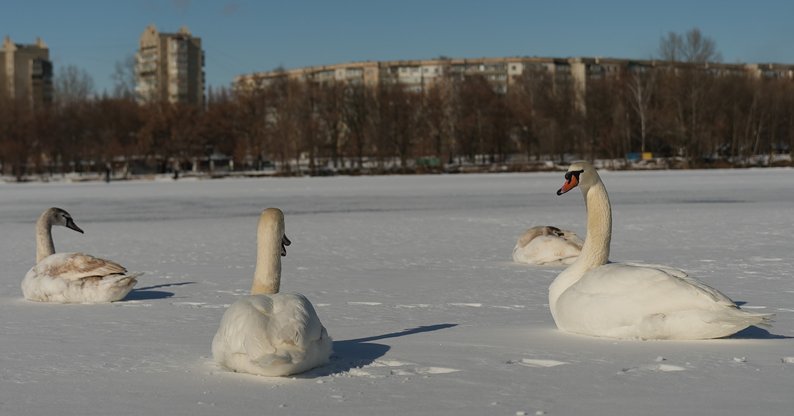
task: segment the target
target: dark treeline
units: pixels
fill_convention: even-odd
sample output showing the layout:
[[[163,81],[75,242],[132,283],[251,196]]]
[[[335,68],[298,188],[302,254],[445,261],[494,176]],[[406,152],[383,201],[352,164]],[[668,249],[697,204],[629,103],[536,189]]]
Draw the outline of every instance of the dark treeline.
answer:
[[[791,152],[794,147],[794,80],[713,73],[696,65],[631,72],[588,78],[584,91],[575,88],[573,81],[544,72],[526,73],[500,93],[483,77],[446,78],[416,93],[399,84],[366,85],[338,83],[308,83],[284,78],[250,92],[210,91],[205,108],[169,103],[138,104],[133,98],[106,97],[57,100],[53,105],[39,108],[8,100],[0,100],[0,160],[3,175],[17,175],[102,171],[111,164],[114,170],[137,172],[167,172],[176,166],[190,170],[195,162],[205,171],[211,155],[226,155],[224,169],[255,170],[273,163],[280,172],[317,174],[333,170],[350,173],[451,170],[461,166],[505,164],[522,169],[535,161],[556,160],[572,157],[622,159],[630,152],[652,152],[687,167],[757,164],[757,156]]]

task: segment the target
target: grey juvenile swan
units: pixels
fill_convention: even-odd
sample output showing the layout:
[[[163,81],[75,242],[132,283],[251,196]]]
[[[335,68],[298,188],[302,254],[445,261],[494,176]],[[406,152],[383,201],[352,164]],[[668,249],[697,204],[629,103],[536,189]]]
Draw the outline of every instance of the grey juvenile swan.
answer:
[[[36,223],[36,265],[31,268],[24,277],[21,286],[24,297],[33,301],[63,303],[103,303],[121,300],[129,293],[137,282],[136,278],[143,273],[128,274],[126,269],[117,263],[81,253],[55,253],[51,230],[53,226],[63,226],[83,234],[83,230],[77,226],[69,213],[62,209],[53,207],[43,212]]]

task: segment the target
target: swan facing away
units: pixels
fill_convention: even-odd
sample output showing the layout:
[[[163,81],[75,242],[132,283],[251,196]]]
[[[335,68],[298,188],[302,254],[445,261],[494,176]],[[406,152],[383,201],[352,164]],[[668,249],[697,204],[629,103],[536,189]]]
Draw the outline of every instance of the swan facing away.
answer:
[[[286,246],[291,244],[285,233],[284,218],[281,209],[267,208],[260,216],[257,233],[257,260],[251,294],[232,304],[223,315],[219,328],[212,342],[213,359],[223,366],[234,371],[266,376],[283,376],[300,373],[327,363],[332,351],[332,342],[309,300],[299,293],[279,293],[281,274],[281,257],[286,255]]]
[[[612,225],[611,206],[606,189],[595,168],[589,162],[574,162],[565,174],[565,182],[556,194],[561,195],[578,186],[583,194],[587,211],[587,234],[581,254],[577,260],[557,276],[549,288],[549,306],[556,324],[561,330],[591,336],[628,339],[708,339],[728,336],[751,326],[770,322],[773,315],[748,312],[740,309],[726,295],[679,270],[667,266],[608,262]]]
[[[63,226],[83,234],[83,230],[77,226],[69,213],[62,209],[53,207],[48,209],[41,214],[36,225],[36,237],[37,241],[36,264],[28,271],[23,280],[21,286],[25,299],[43,302],[68,303],[105,303],[121,300],[130,292],[137,282],[136,278],[143,273],[128,274],[126,269],[117,263],[81,253],[55,253],[51,230],[54,225]]]
[[[583,241],[572,231],[564,230],[551,226],[537,226],[529,229],[519,238],[513,250],[512,255],[514,262],[535,265],[567,265],[573,263],[581,252]]]

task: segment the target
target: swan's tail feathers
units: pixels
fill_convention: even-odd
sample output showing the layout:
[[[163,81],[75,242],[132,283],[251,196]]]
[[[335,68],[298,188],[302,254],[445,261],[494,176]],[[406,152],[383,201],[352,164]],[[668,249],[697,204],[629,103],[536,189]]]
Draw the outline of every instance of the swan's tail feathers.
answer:
[[[773,322],[775,322],[775,314],[751,314],[759,320],[755,323],[753,325],[759,326],[767,328],[771,327]]]
[[[118,301],[124,299],[137,283],[137,278],[144,274],[141,272],[136,273],[112,275],[103,279],[103,285],[107,288],[108,302]]]
[[[733,309],[734,313],[726,321],[735,324],[743,325],[745,328],[751,326],[756,326],[768,328],[771,327],[775,317],[775,314],[769,313],[761,313],[751,312],[737,308]]]
[[[105,280],[110,285],[114,287],[124,287],[129,286],[131,289],[137,282],[137,278],[144,274],[142,271],[137,273],[123,274],[108,276]]]

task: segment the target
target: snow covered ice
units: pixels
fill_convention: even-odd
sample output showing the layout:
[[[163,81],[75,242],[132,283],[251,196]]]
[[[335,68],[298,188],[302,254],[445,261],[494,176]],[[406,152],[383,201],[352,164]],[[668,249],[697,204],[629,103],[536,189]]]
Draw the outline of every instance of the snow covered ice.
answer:
[[[622,261],[658,263],[680,268],[722,291],[748,310],[778,315],[772,328],[751,328],[731,338],[706,341],[617,341],[564,334],[555,328],[547,306],[547,287],[561,269],[514,264],[510,256],[517,237],[532,225],[558,225],[585,235],[585,211],[580,195],[556,196],[563,173],[157,181],[66,184],[0,184],[0,249],[0,415],[349,415],[353,414],[404,415],[613,415],[622,414],[789,415],[794,407],[794,263],[791,253],[794,230],[794,171],[786,169],[696,171],[600,172],[612,198],[614,221],[611,258]],[[335,342],[332,363],[296,377],[269,378],[226,372],[211,361],[210,344],[225,308],[249,290],[255,261],[255,230],[259,211],[273,205],[285,211],[287,234],[293,242],[283,263],[282,291],[299,291],[310,299]],[[41,304],[23,300],[19,284],[35,258],[34,222],[42,210],[53,205],[68,210],[86,235],[59,228],[53,229],[56,251],[81,251],[121,261],[131,272],[144,271],[135,290],[122,302],[100,305]]]

